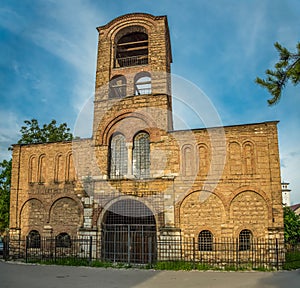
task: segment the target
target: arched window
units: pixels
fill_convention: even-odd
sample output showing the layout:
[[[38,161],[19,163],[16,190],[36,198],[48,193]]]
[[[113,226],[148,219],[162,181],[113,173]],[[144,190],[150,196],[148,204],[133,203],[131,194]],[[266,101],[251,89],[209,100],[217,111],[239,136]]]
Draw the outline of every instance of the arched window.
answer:
[[[146,72],[141,72],[136,75],[134,81],[134,95],[138,95],[151,94],[151,77],[150,73]]]
[[[150,138],[148,133],[144,132],[140,132],[134,137],[133,150],[133,175],[138,178],[148,178],[150,175]]]
[[[213,234],[208,230],[203,230],[199,233],[198,238],[198,247],[199,251],[212,251],[213,249]]]
[[[70,235],[66,233],[59,233],[61,234],[57,235],[55,241],[56,247],[61,248],[71,248],[72,244]]]
[[[250,250],[252,239],[252,232],[250,230],[246,229],[245,229],[241,231],[239,235],[239,250],[242,251]]]
[[[36,230],[31,230],[27,237],[27,247],[30,248],[40,248],[41,246],[41,238],[39,232]]]
[[[126,80],[125,76],[116,76],[112,78],[109,84],[109,98],[121,98],[126,96]]]
[[[110,173],[110,178],[122,178],[127,174],[128,156],[126,144],[124,135],[120,134],[117,134],[112,136],[110,146],[110,168],[109,175]]]
[[[136,31],[136,32],[129,33],[123,36],[117,41],[116,46],[116,50],[115,67],[123,67],[139,65],[148,64],[148,35],[144,32],[140,32]],[[136,27],[137,30],[145,30],[141,27]]]

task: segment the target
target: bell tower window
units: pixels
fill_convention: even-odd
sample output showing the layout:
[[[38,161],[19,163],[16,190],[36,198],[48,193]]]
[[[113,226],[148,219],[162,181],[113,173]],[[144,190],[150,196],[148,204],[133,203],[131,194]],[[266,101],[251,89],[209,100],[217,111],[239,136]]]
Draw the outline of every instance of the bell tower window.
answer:
[[[134,95],[138,95],[151,94],[151,77],[150,73],[146,72],[140,72],[142,73],[138,73],[135,77],[134,90]]]
[[[143,32],[131,32],[121,37],[116,44],[116,50],[114,68],[148,64],[148,35]]]
[[[120,76],[120,75],[112,78],[109,84],[109,98],[121,98],[126,96],[126,80],[125,76]]]

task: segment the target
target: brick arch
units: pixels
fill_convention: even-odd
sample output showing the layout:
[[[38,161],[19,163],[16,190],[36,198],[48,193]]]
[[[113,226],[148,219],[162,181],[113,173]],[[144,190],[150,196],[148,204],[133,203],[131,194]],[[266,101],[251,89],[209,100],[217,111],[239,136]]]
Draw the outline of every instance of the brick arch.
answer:
[[[145,125],[142,126],[144,126],[142,130],[144,130],[150,134],[149,132],[149,128],[151,127],[155,127],[157,126],[154,122],[153,120],[149,119],[149,115],[147,115],[141,111],[137,112],[133,111],[125,111],[127,112],[118,115],[112,119],[111,118],[105,121],[102,121],[97,130],[96,141],[97,141],[96,145],[108,145],[111,137],[113,133],[118,132],[113,129],[121,122],[121,121],[127,119],[131,118],[136,119],[140,121]],[[123,134],[127,134],[129,133],[124,133],[121,131],[117,131]],[[135,130],[134,135],[136,132]],[[133,135],[130,136],[133,137]]]
[[[255,142],[251,139],[246,139],[242,142],[242,146],[243,146],[248,143],[251,143],[253,146],[254,148],[256,146]]]
[[[233,191],[229,197],[229,202],[228,207],[229,207],[236,196],[241,193],[246,191],[250,191],[258,194],[265,200],[268,206],[268,207],[272,207],[272,203],[271,200],[263,190],[257,187],[249,186],[242,186]],[[270,209],[269,211],[271,211]]]
[[[248,229],[252,231],[253,235],[261,237],[265,236],[267,232],[267,229],[272,221],[272,214],[271,207],[273,206],[268,206],[268,203],[262,194],[252,189],[246,189],[234,195],[230,202],[229,213],[229,217],[233,224],[234,230],[233,232],[236,237],[242,229]]]
[[[71,197],[58,197],[52,204],[49,210],[48,221],[53,228],[54,231],[61,230],[65,230],[69,233],[74,234],[76,233],[78,228],[82,225],[82,217],[83,213],[82,204],[77,200]]]
[[[156,225],[156,227],[159,227],[162,223],[162,219],[159,218],[159,215],[153,206],[146,199],[140,198],[133,196],[129,196],[131,195],[125,196],[125,195],[113,199],[106,204],[100,212],[98,216],[97,222],[97,226],[100,227],[103,222],[106,212],[109,211],[110,207],[111,207],[116,203],[123,200],[132,200],[137,201],[145,205],[152,213],[155,219]]]
[[[27,235],[30,230],[36,230],[40,231],[42,230],[45,223],[46,217],[46,212],[45,207],[42,201],[36,198],[31,198],[27,200],[26,200],[22,206],[21,207],[19,215],[19,225],[21,229],[22,233],[22,234]]]
[[[215,238],[221,235],[220,226],[226,222],[227,211],[226,206],[224,199],[217,194],[213,192],[202,190],[196,190],[186,195],[177,205],[176,209],[176,213],[177,225],[181,228],[183,235],[190,236],[200,231],[199,229],[205,227],[209,228],[210,231],[214,231]]]
[[[126,26],[122,26],[111,33],[111,40],[115,43],[116,43],[124,36],[130,33],[135,32],[139,32],[147,34],[148,37],[149,31],[149,25],[142,23],[133,22],[135,23],[129,23],[127,22]]]
[[[150,14],[142,13],[132,13],[124,15],[123,15],[117,18],[116,18],[105,25],[99,28],[109,29],[108,33],[104,35],[104,37],[108,37],[110,40],[114,39],[117,34],[118,33],[122,30],[127,27],[134,26],[139,26],[143,27],[147,30],[150,30],[154,25],[155,27],[155,21],[156,17]]]
[[[234,228],[233,237],[238,238],[239,236],[241,231],[245,230],[249,230],[252,234],[254,238],[261,238],[258,236],[262,236],[261,235],[257,233],[257,231],[253,229],[253,226],[252,226],[248,224],[249,225],[239,225],[235,227]]]
[[[201,231],[206,230],[210,231],[212,233],[213,237],[213,238],[217,238],[217,236],[215,236],[220,234],[220,232],[218,232],[216,228],[211,225],[208,224],[208,225],[199,226],[195,231],[194,235],[196,236],[193,236],[197,239]]]

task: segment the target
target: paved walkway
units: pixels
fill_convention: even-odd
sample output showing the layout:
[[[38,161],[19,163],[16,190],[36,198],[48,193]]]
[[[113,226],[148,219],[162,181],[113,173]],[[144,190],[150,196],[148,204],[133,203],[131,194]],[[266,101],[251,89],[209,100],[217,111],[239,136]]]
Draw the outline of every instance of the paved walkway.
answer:
[[[241,287],[245,288],[256,287],[260,288],[279,287],[300,287],[300,270],[288,272],[284,271],[278,272],[218,272],[207,271],[205,272],[197,271],[192,271],[188,272],[182,271],[162,271],[126,269],[110,269],[83,267],[53,266],[36,265],[0,262],[0,288],[22,288],[26,287],[35,288],[81,288],[85,287],[92,288],[151,288],[184,288],[215,287],[230,288]]]

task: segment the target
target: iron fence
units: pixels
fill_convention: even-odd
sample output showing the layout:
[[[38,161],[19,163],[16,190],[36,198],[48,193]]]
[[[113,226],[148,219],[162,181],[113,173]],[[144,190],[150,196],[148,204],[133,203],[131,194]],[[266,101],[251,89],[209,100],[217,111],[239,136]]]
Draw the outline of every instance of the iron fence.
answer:
[[[285,265],[287,261],[299,261],[298,257],[296,260],[290,255],[300,255],[300,246],[288,246],[276,239],[253,239],[244,247],[238,239],[229,238],[215,239],[210,243],[200,243],[194,238],[182,238],[178,240],[167,240],[161,236],[156,236],[155,231],[143,231],[143,237],[135,230],[127,231],[124,227],[118,231],[108,231],[100,237],[93,236],[69,238],[62,241],[55,238],[41,238],[36,242],[32,244],[28,238],[19,239],[5,238],[4,243],[5,248],[3,254],[4,259],[21,260],[27,262],[38,262],[49,261],[53,263],[58,263],[63,260],[72,262],[77,261],[81,261],[90,266],[94,262],[126,263],[131,265],[142,264],[146,264],[151,267],[163,267],[160,265],[166,265],[171,269],[177,266],[188,265],[193,269],[198,269],[201,265],[210,268],[226,269],[228,268],[241,269],[245,268],[250,269],[281,269]],[[289,255],[289,260],[285,255]]]

